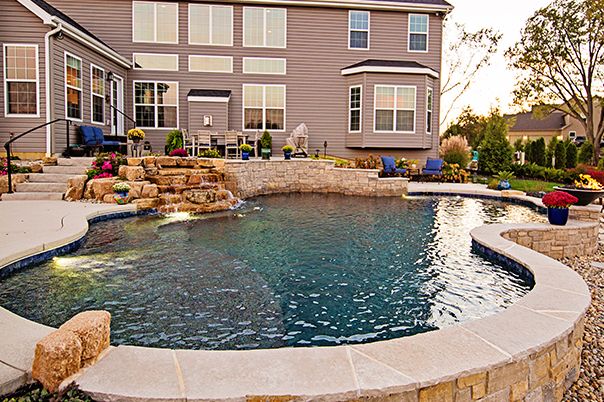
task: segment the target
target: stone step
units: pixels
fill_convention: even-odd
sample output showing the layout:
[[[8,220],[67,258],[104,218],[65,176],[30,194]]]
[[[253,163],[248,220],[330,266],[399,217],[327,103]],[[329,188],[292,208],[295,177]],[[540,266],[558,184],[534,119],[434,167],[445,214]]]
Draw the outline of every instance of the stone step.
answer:
[[[89,167],[91,164],[96,158],[92,157],[74,157],[72,158],[58,158],[57,161],[58,166],[82,166]]]
[[[59,192],[64,193],[67,189],[67,183],[49,183],[45,182],[39,183],[30,183],[22,183],[16,184],[16,192],[39,192],[43,193],[54,192]]]
[[[87,167],[83,166],[44,166],[43,170],[45,174],[46,173],[56,174],[60,174],[81,175],[86,173]]]
[[[46,201],[53,200],[63,200],[63,192],[49,192],[45,193],[37,192],[17,192],[11,194],[7,193],[1,194],[0,199],[3,201],[15,201],[38,200],[42,200]]]
[[[29,178],[29,182],[34,183],[66,183],[70,178],[75,176],[72,174],[63,174],[41,173],[32,174],[34,173],[28,175]]]

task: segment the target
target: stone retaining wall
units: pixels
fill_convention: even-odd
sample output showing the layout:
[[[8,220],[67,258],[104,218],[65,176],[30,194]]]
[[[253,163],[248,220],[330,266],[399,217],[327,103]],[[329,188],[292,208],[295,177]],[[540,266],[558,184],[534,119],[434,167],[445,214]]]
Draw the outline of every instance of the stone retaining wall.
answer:
[[[286,161],[281,160],[269,161],[256,160],[252,161],[227,161],[224,167],[225,181],[226,188],[239,198],[247,198],[255,196],[277,193],[298,192],[331,193],[338,193],[349,195],[382,197],[387,196],[401,196],[407,193],[408,178],[378,178],[378,170],[345,169],[335,168],[333,161],[318,161],[305,159]]]

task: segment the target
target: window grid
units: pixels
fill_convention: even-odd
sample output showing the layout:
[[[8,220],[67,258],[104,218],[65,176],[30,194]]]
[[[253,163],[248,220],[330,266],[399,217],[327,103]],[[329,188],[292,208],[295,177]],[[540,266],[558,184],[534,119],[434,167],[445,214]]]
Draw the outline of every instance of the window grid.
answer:
[[[426,125],[426,131],[428,134],[432,134],[433,116],[433,93],[434,93],[432,88],[428,88],[427,91],[426,103],[427,103],[426,107],[427,113],[426,120],[427,118]]]
[[[5,85],[5,116],[28,117],[35,116],[39,116],[39,98],[38,100],[39,85],[38,46],[25,44],[4,44],[3,49],[5,71],[4,69]],[[18,62],[21,57],[21,63]]]
[[[189,4],[189,44],[200,45],[227,46],[233,46],[233,6],[215,5]],[[201,18],[203,21],[195,21],[195,18]],[[222,28],[223,32],[218,31]],[[198,14],[204,10],[205,12]],[[221,16],[220,12],[224,13]]]
[[[366,11],[349,11],[349,49],[360,49],[362,50],[369,49],[370,45],[369,43],[370,29],[370,12]]]
[[[408,51],[412,52],[428,52],[429,23],[429,17],[425,14],[410,14],[409,19]]]
[[[276,8],[244,7],[243,30],[244,30],[243,43],[243,47],[257,47],[286,48],[287,38],[287,9]],[[278,34],[282,35],[279,38]]]
[[[280,58],[267,58],[243,57],[243,74],[263,74],[286,75],[286,59]]]
[[[94,65],[91,65],[91,122],[99,124],[105,124],[105,104],[104,100],[105,90],[105,74],[104,69]]]
[[[374,132],[379,133],[415,133],[415,120],[417,91],[416,87],[410,86],[398,86],[376,85],[374,89]]]
[[[280,132],[285,131],[286,91],[286,85],[266,85],[244,84],[243,89],[243,124],[244,130],[268,130]]]
[[[178,44],[178,31],[179,27],[178,20],[178,3],[147,2],[141,1],[134,1],[132,4],[133,9],[132,16],[132,41],[146,43],[159,43]],[[161,15],[170,20],[161,20]],[[143,28],[141,32],[140,28]],[[151,21],[145,19],[150,19]]]
[[[66,52],[65,55],[65,98],[66,118],[71,120],[82,121],[82,59]]]
[[[219,56],[197,55],[189,55],[189,71],[192,72],[221,73],[233,73],[233,56]]]
[[[362,86],[353,86],[349,88],[349,133],[356,133],[361,132],[362,123],[362,119],[361,115],[362,111]]]
[[[133,83],[135,116],[138,126],[142,128],[171,129],[178,127],[179,112],[178,99],[178,82],[135,81]]]

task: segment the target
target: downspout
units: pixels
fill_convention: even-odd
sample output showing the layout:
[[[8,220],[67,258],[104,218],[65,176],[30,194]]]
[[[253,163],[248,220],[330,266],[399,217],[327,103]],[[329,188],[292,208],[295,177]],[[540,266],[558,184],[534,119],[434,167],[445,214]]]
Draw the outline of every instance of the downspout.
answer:
[[[52,106],[51,97],[51,84],[52,78],[50,64],[51,60],[50,49],[50,37],[59,32],[63,29],[61,24],[59,23],[57,27],[46,33],[44,38],[45,54],[45,97],[46,119],[46,124],[53,120],[51,110]],[[52,130],[50,125],[46,125],[46,155],[51,157],[52,151],[51,149],[52,145]]]

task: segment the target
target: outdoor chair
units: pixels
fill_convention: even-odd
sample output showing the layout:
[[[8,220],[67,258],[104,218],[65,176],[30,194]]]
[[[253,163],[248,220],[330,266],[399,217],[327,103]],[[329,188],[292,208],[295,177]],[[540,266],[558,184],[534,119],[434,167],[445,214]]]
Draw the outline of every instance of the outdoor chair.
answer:
[[[444,161],[441,159],[436,159],[428,158],[426,163],[426,167],[422,170],[422,174],[427,175],[437,176],[441,176],[442,174],[442,169]]]
[[[383,175],[386,176],[404,175],[406,173],[406,169],[401,169],[396,167],[396,162],[394,158],[390,156],[381,156],[381,159],[383,167]]]
[[[203,150],[211,149],[212,148],[211,143],[211,132],[207,130],[198,130],[196,136],[195,140],[196,146],[196,155],[199,156]]]
[[[82,147],[86,149],[89,154],[94,154],[95,151],[100,152],[104,150],[106,151],[113,148],[120,152],[126,145],[125,143],[118,141],[110,141],[106,140],[102,129],[98,127],[88,126],[81,125],[83,126],[79,126],[79,130],[81,137]]]
[[[182,129],[181,131],[183,139],[183,147],[188,154],[192,156],[196,156],[197,155],[197,151],[195,143],[195,137],[189,134],[188,130],[186,129]]]
[[[240,134],[236,131],[226,131],[224,135],[225,135],[225,158],[228,159],[230,154],[230,151],[234,151],[235,157],[239,159],[239,140]]]
[[[291,146],[295,149],[291,156],[299,156],[308,157],[308,129],[304,122],[300,124],[300,125],[293,130],[289,138],[286,139],[286,144]]]

